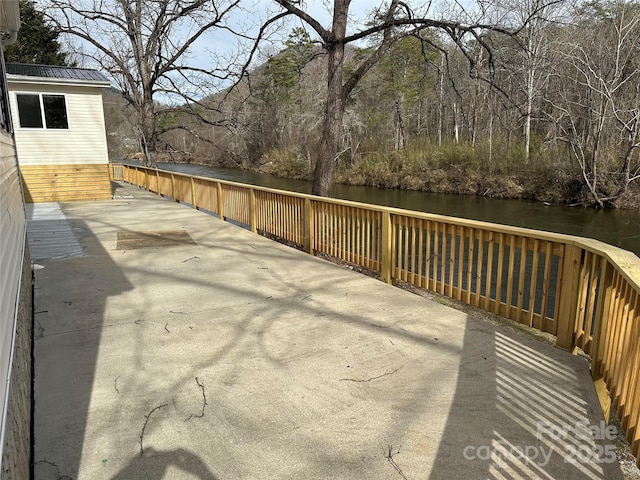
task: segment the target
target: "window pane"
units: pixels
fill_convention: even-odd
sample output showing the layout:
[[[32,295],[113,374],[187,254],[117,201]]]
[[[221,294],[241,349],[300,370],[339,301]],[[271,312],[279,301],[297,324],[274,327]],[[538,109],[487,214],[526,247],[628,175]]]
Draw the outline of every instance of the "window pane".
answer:
[[[40,106],[39,95],[29,94],[18,94],[17,98],[19,118],[21,127],[42,128],[43,126]]]
[[[65,100],[65,97],[61,95],[43,95],[44,112],[47,129],[68,129],[68,125]]]

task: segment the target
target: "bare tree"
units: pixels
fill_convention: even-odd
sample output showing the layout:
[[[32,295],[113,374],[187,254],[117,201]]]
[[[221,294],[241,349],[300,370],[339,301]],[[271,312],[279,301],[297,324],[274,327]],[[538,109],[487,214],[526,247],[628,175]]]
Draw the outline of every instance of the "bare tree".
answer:
[[[524,163],[528,163],[531,153],[531,143],[532,121],[537,117],[535,110],[536,104],[547,84],[550,73],[550,63],[549,48],[550,38],[554,25],[561,22],[564,12],[564,2],[547,2],[543,0],[503,0],[497,5],[510,13],[504,13],[515,17],[515,22],[523,25],[511,48],[501,48],[501,53],[508,56],[500,60],[503,68],[511,73],[519,87],[517,96],[513,96],[512,101],[518,103],[523,117],[524,153]],[[519,102],[517,97],[525,98]]]
[[[334,0],[331,27],[326,27],[300,2],[292,0],[273,0],[282,8],[281,12],[266,23],[262,31],[266,31],[268,26],[287,16],[295,16],[314,30],[327,54],[327,91],[320,150],[317,157],[313,180],[312,193],[327,196],[331,185],[334,167],[341,154],[340,140],[342,136],[344,114],[347,99],[362,77],[368,72],[399,38],[428,29],[441,31],[463,51],[468,51],[468,42],[473,39],[483,48],[488,47],[482,40],[482,36],[487,30],[514,36],[523,25],[505,24],[510,18],[504,17],[494,22],[482,21],[488,17],[480,9],[478,14],[471,13],[460,4],[458,11],[447,14],[437,15],[431,10],[432,2],[415,10],[407,3],[399,0],[391,0],[375,9],[368,23],[352,33],[348,31],[351,0]],[[350,43],[375,38],[375,46],[349,73],[345,75],[345,46]],[[467,58],[472,65],[475,61],[474,55],[470,52]]]
[[[192,54],[192,47],[214,29],[231,32],[227,20],[239,5],[238,0],[42,0],[43,8],[57,25],[60,32],[80,40],[82,47],[81,54],[110,74],[127,100],[135,111],[140,146],[147,164],[155,166],[160,134],[180,126],[170,124],[159,126],[158,117],[173,109],[159,107],[158,101],[180,104],[179,110],[187,110],[206,122],[199,100],[214,86],[229,77],[228,71],[214,67],[208,68],[197,63]]]
[[[553,97],[547,100],[554,106],[550,115],[558,131],[558,139],[568,145],[580,169],[581,175],[593,203],[599,207],[609,206],[627,190],[630,184],[640,178],[640,91],[640,8],[622,2],[618,2],[595,12],[590,12],[587,20],[564,33],[569,37],[560,40],[557,51],[561,59],[555,72],[556,84]]]
[[[525,163],[529,162],[531,151],[531,135],[532,119],[534,111],[534,102],[539,95],[548,77],[548,66],[549,60],[546,53],[548,41],[545,26],[547,25],[549,12],[545,11],[545,8],[536,8],[541,0],[523,0],[523,13],[530,18],[526,26],[522,31],[521,37],[524,45],[522,58],[523,62],[522,69],[524,76],[525,107],[524,116]],[[530,15],[530,11],[537,11],[535,15]]]

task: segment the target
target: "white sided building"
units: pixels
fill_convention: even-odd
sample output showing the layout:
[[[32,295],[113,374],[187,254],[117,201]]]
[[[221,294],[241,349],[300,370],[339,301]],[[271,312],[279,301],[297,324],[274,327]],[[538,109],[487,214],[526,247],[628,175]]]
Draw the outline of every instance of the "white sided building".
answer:
[[[28,203],[110,199],[112,194],[109,177],[107,144],[102,99],[102,90],[110,86],[109,80],[97,70],[64,67],[22,64],[7,64],[7,78],[18,159],[22,176],[25,199]]]
[[[0,480],[8,480],[30,478],[31,469],[32,437],[31,419],[32,387],[31,367],[33,328],[32,278],[31,265],[26,238],[26,216],[11,119],[3,56],[4,47],[14,42],[20,27],[19,4],[17,0],[0,1]]]

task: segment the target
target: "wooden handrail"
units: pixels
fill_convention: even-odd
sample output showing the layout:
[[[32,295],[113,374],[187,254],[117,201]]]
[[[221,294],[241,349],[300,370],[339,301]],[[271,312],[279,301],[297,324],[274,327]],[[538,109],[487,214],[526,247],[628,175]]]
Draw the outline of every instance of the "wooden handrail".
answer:
[[[416,218],[444,222],[459,226],[480,228],[502,233],[528,237],[541,240],[559,242],[570,245],[574,245],[588,251],[603,254],[614,263],[620,263],[635,270],[635,274],[629,272],[629,281],[635,283],[640,290],[640,260],[634,253],[595,239],[539,230],[463,218],[410,210],[327,197],[319,197],[314,195],[288,191],[201,176],[197,176],[178,172],[148,168],[154,172],[164,172],[171,175],[188,179],[194,179],[242,188],[250,188],[254,190],[293,196],[300,198],[314,200],[321,199],[329,203],[371,210],[403,215],[409,213]],[[110,164],[112,170],[119,166],[134,168],[141,170],[145,167],[132,166],[125,164]],[[112,181],[124,181],[124,178],[115,178],[112,173]]]
[[[635,254],[594,239],[337,199],[328,198],[143,167],[110,164],[112,180],[122,180],[245,225],[254,232],[265,234],[296,244],[309,253],[321,252],[376,272],[384,282],[402,281],[449,297],[555,335],[557,346],[574,353],[580,348],[592,357],[592,374],[606,417],[612,400],[637,459],[640,448],[640,260]]]

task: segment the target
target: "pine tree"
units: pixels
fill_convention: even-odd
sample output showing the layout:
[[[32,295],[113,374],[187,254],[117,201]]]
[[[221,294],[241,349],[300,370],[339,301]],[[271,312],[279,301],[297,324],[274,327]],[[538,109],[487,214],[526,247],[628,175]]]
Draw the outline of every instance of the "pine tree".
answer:
[[[14,44],[7,46],[4,52],[6,62],[65,66],[69,64],[66,53],[62,51],[58,39],[59,33],[56,28],[49,24],[46,20],[43,12],[37,10],[35,2],[31,0],[20,0],[21,27],[19,31],[17,40]]]

